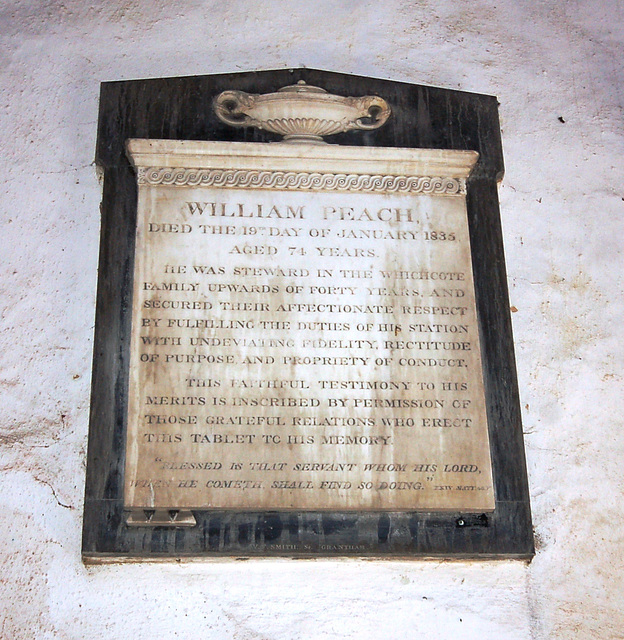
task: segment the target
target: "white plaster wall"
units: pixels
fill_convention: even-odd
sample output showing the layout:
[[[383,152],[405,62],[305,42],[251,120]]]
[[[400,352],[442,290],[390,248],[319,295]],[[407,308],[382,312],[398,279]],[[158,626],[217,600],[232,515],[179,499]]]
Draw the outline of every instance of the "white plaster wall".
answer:
[[[0,5],[0,149],[3,179],[0,194],[0,389],[0,634],[3,639],[191,638],[252,640],[357,638],[490,640],[624,638],[624,581],[622,365],[624,361],[622,261],[624,199],[623,70],[624,4],[619,0],[556,1],[516,0],[360,1],[356,0],[176,1],[1,0]],[[518,562],[260,562],[83,567],[79,556],[98,244],[100,187],[93,164],[99,83],[108,80],[212,73],[299,65],[494,94],[500,98],[507,173],[500,191],[519,373],[538,553],[530,567]]]

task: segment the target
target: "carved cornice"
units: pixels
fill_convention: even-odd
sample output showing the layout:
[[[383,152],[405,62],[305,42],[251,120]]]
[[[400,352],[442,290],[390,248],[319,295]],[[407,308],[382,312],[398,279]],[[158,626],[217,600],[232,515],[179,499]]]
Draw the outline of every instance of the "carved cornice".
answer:
[[[459,178],[428,176],[406,176],[302,172],[255,170],[169,168],[170,167],[138,167],[138,183],[142,185],[200,187],[277,189],[282,190],[392,193],[405,193],[439,195],[465,195],[465,179]]]

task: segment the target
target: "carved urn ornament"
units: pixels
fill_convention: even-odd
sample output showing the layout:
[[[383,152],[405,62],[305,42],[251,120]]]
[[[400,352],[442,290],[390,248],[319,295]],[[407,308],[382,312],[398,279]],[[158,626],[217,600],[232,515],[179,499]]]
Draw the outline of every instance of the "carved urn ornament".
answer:
[[[346,97],[331,94],[319,87],[308,85],[302,80],[296,84],[284,87],[273,93],[263,94],[252,94],[234,90],[224,91],[215,98],[214,105],[216,115],[224,122],[235,127],[247,127],[251,126],[285,136],[282,142],[287,143],[325,144],[323,136],[354,130],[372,130],[381,127],[387,120],[391,112],[387,102],[378,96]]]

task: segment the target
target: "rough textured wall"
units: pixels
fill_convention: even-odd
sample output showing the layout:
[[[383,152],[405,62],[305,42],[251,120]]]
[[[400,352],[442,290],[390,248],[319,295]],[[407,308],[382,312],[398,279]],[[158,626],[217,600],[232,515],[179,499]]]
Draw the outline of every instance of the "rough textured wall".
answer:
[[[0,2],[1,103],[0,138],[4,178],[1,190],[0,459],[0,637],[7,638],[203,637],[248,639],[335,638],[525,639],[620,638],[624,635],[624,551],[621,462],[624,454],[621,407],[623,347],[622,248],[624,201],[623,69],[624,4],[620,1],[553,2],[440,0],[433,2],[333,0],[244,2],[139,0],[87,3],[76,0]],[[84,567],[80,560],[80,537],[98,243],[100,187],[93,162],[99,81],[209,73],[300,65],[495,94],[500,98],[507,172],[500,190],[538,553],[530,567],[518,562],[234,562],[173,565]]]

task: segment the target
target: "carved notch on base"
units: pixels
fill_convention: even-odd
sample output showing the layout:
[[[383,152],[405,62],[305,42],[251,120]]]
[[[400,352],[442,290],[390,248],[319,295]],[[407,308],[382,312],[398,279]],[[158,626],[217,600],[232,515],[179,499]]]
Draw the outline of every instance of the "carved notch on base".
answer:
[[[126,524],[130,527],[192,527],[196,525],[196,520],[193,514],[190,510],[171,509],[133,509],[127,514]]]

